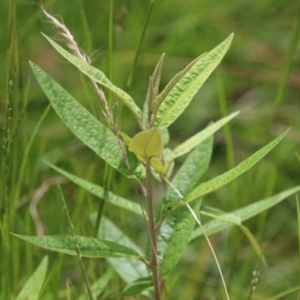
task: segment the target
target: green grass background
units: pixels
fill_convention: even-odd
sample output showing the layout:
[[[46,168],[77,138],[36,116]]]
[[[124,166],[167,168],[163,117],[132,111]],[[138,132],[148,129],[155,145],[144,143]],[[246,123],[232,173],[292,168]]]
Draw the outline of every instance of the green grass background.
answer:
[[[300,156],[299,144],[300,140],[300,59],[299,26],[300,20],[299,1],[266,0],[258,1],[156,0],[153,7],[138,63],[129,92],[141,107],[145,98],[148,80],[161,54],[166,53],[161,88],[189,62],[201,53],[211,50],[231,33],[235,33],[233,44],[221,64],[205,84],[183,115],[170,127],[171,139],[170,146],[175,146],[213,121],[232,111],[240,110],[241,114],[226,128],[215,135],[214,153],[207,179],[220,174],[245,158],[290,126],[291,132],[263,161],[229,186],[204,199],[204,203],[230,211],[299,184]],[[55,183],[55,173],[46,166],[43,160],[47,160],[91,181],[102,184],[105,178],[104,163],[71,134],[51,108],[35,134],[35,129],[49,103],[34,78],[28,63],[29,59],[39,65],[101,120],[101,107],[88,81],[72,66],[56,53],[39,32],[61,41],[52,25],[48,22],[37,5],[31,1],[3,0],[0,11],[0,65],[1,73],[0,114],[1,136],[4,146],[0,150],[2,162],[0,195],[1,230],[0,299],[13,299],[47,251],[27,244],[8,235],[8,231],[31,235],[38,234],[30,212],[30,203],[35,200],[37,190],[42,193],[36,205],[41,222],[40,226],[45,234],[69,234],[68,224]],[[109,74],[109,62],[112,62],[111,78],[116,85],[125,89],[149,5],[149,1],[129,0],[114,0],[113,16],[114,26],[113,57],[109,60],[109,1],[44,1],[46,9],[64,21],[82,50],[92,57],[92,65]],[[268,263],[268,268],[261,267],[258,285],[251,299],[267,299],[293,289],[294,291],[277,299],[297,299],[299,283],[299,257],[296,203],[293,197],[246,223],[262,246]],[[168,283],[169,299],[224,299],[220,280],[215,264],[205,241],[200,239],[189,247]],[[249,243],[237,228],[210,237],[221,264],[232,299],[247,299],[251,287],[252,271],[256,268],[257,258]],[[69,277],[74,285],[73,298],[85,288],[77,259],[49,252],[50,270],[60,258],[41,299],[66,299],[62,292]],[[82,235],[94,235],[88,215],[98,209],[100,200],[72,184],[65,181],[62,185],[76,233]],[[141,221],[133,215],[106,205],[103,211],[140,245],[144,245],[146,238]],[[111,190],[132,200],[136,198],[130,181],[113,172]],[[122,130],[131,135],[137,134],[138,129],[128,111],[113,100],[114,110],[119,108]],[[106,267],[104,261],[90,272],[92,282]],[[107,290],[116,291],[125,284],[115,276]],[[9,209],[9,221],[4,217]],[[85,261],[89,267],[94,261]]]

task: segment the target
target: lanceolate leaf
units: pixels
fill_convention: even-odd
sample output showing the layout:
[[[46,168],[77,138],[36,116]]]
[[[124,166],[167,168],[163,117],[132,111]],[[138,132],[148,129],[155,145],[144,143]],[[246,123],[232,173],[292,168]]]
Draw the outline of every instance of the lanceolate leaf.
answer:
[[[159,60],[152,76],[153,86],[153,96],[156,97],[157,97],[159,91],[159,87],[161,76],[162,70],[165,54],[162,54],[162,55]]]
[[[132,112],[137,119],[141,119],[142,114],[140,109],[135,103],[131,97],[125,92],[116,86],[106,77],[104,73],[73,55],[68,52],[48,37],[44,35],[53,47],[65,58],[80,70],[81,72],[85,74],[93,80],[99,83],[108,90],[114,94],[117,98],[121,100],[126,107]]]
[[[182,113],[206,80],[222,59],[229,47],[233,38],[233,33],[228,38],[202,58],[197,61],[177,83],[168,94],[167,96],[160,106],[157,113],[155,125],[159,127],[167,127],[173,123]]]
[[[205,54],[202,54],[189,64],[186,68],[175,75],[172,79],[167,85],[164,89],[156,98],[153,102],[151,106],[151,110],[154,115],[156,114],[160,106],[165,99],[169,93],[173,88],[179,81],[191,68],[198,60],[202,58]]]
[[[142,257],[135,251],[129,248],[119,244],[104,240],[100,240],[92,237],[76,236],[77,244],[79,247],[81,256],[84,257],[96,258],[107,257],[115,257],[119,258],[124,257],[128,258],[141,259]],[[67,254],[76,256],[77,254],[74,243],[74,237],[72,236],[28,236],[16,234],[12,234],[19,238],[43,248],[54,251]]]
[[[149,276],[149,274],[145,264],[138,260],[129,258],[107,258],[108,262],[125,282],[130,283],[140,278],[147,277]],[[108,240],[113,242],[117,242],[133,250],[141,256],[142,256],[142,252],[138,246],[121,231],[113,222],[106,218],[102,216],[100,225],[97,234],[98,238]],[[96,215],[92,215],[91,218],[94,225],[96,219]]]
[[[38,300],[40,292],[44,283],[45,278],[47,270],[48,262],[48,258],[46,255],[38,267],[25,284],[24,286],[18,295],[16,299],[17,300],[22,300],[27,299],[34,300]]]
[[[174,159],[189,152],[196,146],[199,144],[208,137],[213,134],[233,118],[238,114],[239,114],[239,112],[235,112],[224,118],[223,118],[216,122],[210,125],[206,128],[190,138],[178,146],[173,150],[173,159]]]
[[[111,204],[121,208],[125,209],[143,217],[147,217],[147,213],[145,210],[143,215],[143,213],[140,205],[134,202],[130,201],[115,194],[102,188],[102,187],[93,183],[89,182],[74,175],[51,164],[47,163],[49,166],[76,184],[83,188],[87,190],[96,196],[106,201]]]
[[[121,150],[116,137],[109,129],[104,126],[57,83],[35,64],[31,63],[31,66],[36,77],[45,94],[46,94],[57,113],[66,125],[79,139],[89,147],[98,155],[104,159],[110,165],[125,175],[129,177],[133,175],[141,179],[145,177],[145,169],[138,161],[134,155],[128,155],[129,163],[131,167],[131,172],[129,171],[123,158]]]
[[[278,137],[261,149],[256,152],[247,159],[242,162],[234,168],[208,181],[197,186],[194,190],[184,197],[184,199],[171,203],[166,204],[163,209],[163,214],[167,215],[176,209],[196,199],[204,196],[222,187],[230,182],[248,170],[264,157],[268,153],[278,144],[287,133],[290,130],[288,129]]]
[[[185,206],[167,217],[161,226],[158,236],[158,252],[161,257],[161,272],[164,277],[168,276],[172,272],[186,248],[188,244],[195,225],[195,219],[187,208]],[[201,182],[204,175],[208,168],[210,161],[212,152],[213,138],[211,136],[195,148],[189,155],[186,160],[177,173],[171,183],[184,195],[190,191]],[[170,186],[163,201],[163,205],[177,201],[178,195]],[[199,209],[199,205],[196,202],[192,204],[193,209]]]
[[[265,211],[279,203],[288,197],[300,191],[300,185],[293,188],[284,191],[266,199],[256,202],[232,212],[231,211],[231,215],[234,215],[242,221],[242,222],[251,218],[255,216],[264,211]],[[219,232],[228,228],[233,225],[223,220],[213,220],[203,224],[203,228],[206,234],[209,235]],[[192,242],[199,238],[203,235],[201,228],[197,228],[194,232],[192,236],[191,242]]]

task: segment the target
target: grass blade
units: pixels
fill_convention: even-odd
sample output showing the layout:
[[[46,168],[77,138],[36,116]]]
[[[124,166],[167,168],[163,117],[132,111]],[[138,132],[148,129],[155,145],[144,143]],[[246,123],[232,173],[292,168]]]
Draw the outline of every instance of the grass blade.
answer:
[[[48,262],[48,258],[49,257],[45,256],[38,267],[28,280],[18,295],[16,299],[17,300],[25,300],[23,299],[37,300],[39,299],[39,295],[43,285],[45,278],[47,270]]]

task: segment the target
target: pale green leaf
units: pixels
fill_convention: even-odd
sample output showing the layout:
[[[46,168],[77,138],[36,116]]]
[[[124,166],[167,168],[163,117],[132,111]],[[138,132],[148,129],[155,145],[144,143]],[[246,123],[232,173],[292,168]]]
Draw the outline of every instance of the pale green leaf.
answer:
[[[157,96],[159,91],[159,86],[160,82],[163,63],[165,54],[163,54],[160,58],[152,76],[150,76],[146,99],[143,106],[142,121],[143,125],[144,124],[145,128],[149,128],[149,126],[148,126],[151,121],[151,109],[151,105],[153,101]]]
[[[196,62],[176,84],[171,90],[159,107],[156,117],[155,124],[158,127],[167,127],[173,123],[182,113],[189,104],[195,95],[209,76],[220,62],[227,51],[233,38],[233,33],[228,38],[219,45]]]
[[[47,270],[48,262],[48,258],[49,257],[45,256],[38,267],[27,281],[18,295],[16,299],[17,300],[24,300],[26,299],[35,300],[39,299],[39,295],[41,291],[45,278]]]
[[[135,103],[130,95],[129,95],[121,89],[116,86],[106,77],[104,73],[87,63],[82,60],[71,54],[65,50],[51,39],[45,35],[44,35],[53,47],[65,58],[82,72],[93,80],[101,84],[105,88],[116,96],[134,115],[137,119],[141,119],[141,111],[139,107]]]
[[[125,282],[130,283],[140,278],[147,277],[149,276],[149,274],[145,264],[138,260],[133,259],[129,258],[107,258],[108,262]],[[141,256],[142,256],[142,252],[138,246],[121,231],[113,222],[106,218],[102,216],[100,225],[98,229],[97,236],[98,238],[108,240],[113,242],[117,242],[133,250]],[[96,221],[96,214],[93,214],[91,217],[93,225]]]
[[[147,212],[142,213],[141,205],[121,197],[111,192],[104,189],[100,186],[80,178],[62,169],[47,162],[48,165],[62,175],[81,187],[85,189],[94,195],[115,206],[125,209],[134,213],[140,216],[147,218]]]
[[[151,129],[144,131],[141,132],[134,136],[131,141],[129,147],[129,151],[134,152],[134,154],[138,157],[140,157],[146,161],[151,158],[158,155],[161,155],[163,151],[163,142],[159,132],[157,128],[151,128]]]
[[[230,213],[239,218],[242,222],[249,219],[270,208],[278,204],[290,196],[300,191],[300,185],[293,188],[286,190],[266,199],[262,200],[256,202],[241,208]],[[219,232],[228,228],[233,225],[223,220],[213,220],[203,224],[203,228],[206,234],[209,235]],[[201,228],[197,228],[193,233],[191,241],[192,242],[199,238],[203,236],[203,232]]]
[[[283,138],[287,133],[290,130],[288,129],[278,137],[264,147],[253,154],[234,168],[210,180],[199,185],[191,192],[184,197],[184,199],[165,205],[163,209],[163,214],[167,215],[176,209],[196,199],[204,196],[222,187],[230,182],[248,170],[258,162],[278,144]]]
[[[164,62],[165,54],[163,53],[158,62],[156,66],[152,76],[153,86],[153,97],[157,97],[159,90],[159,88],[161,76],[163,64]],[[151,101],[153,100],[151,99],[150,99]]]
[[[172,79],[167,85],[164,89],[156,98],[152,103],[151,108],[152,113],[153,113],[155,116],[161,104],[165,99],[169,93],[173,88],[179,81],[191,68],[198,60],[202,58],[205,54],[202,54],[189,64],[186,68],[175,75]]]
[[[154,157],[150,160],[151,165],[158,174],[164,175],[166,171],[165,167],[164,166],[160,160],[158,158]]]
[[[160,227],[158,234],[158,251],[161,261],[160,265],[162,275],[166,277],[172,272],[186,248],[188,244],[195,225],[195,219],[187,208],[183,207],[167,217]],[[203,177],[207,170],[211,159],[213,143],[213,138],[211,136],[198,146],[190,153],[185,161],[174,177],[172,183],[180,192],[183,195],[189,192],[202,181]],[[169,185],[163,203],[164,205],[177,201],[178,197],[177,193]],[[192,205],[193,209],[199,209],[199,204],[195,202]]]
[[[104,289],[108,284],[114,272],[115,271],[111,268],[98,278],[92,285],[90,289],[91,289],[91,292],[94,299],[99,299],[97,298],[104,290]],[[81,295],[79,298],[79,300],[90,300],[90,298],[87,292],[86,293]]]
[[[213,134],[227,123],[237,115],[239,114],[239,112],[235,112],[226,117],[221,119],[205,128],[205,129],[201,131],[184,142],[178,146],[173,150],[173,159],[174,159],[185,154],[189,152],[196,146],[199,144],[208,137]]]
[[[101,240],[91,237],[80,236],[76,236],[77,245],[79,246],[81,256],[84,257],[94,258],[109,257],[114,257],[119,258],[124,257],[128,258],[141,259],[142,257],[135,251],[129,248],[119,244],[109,241]],[[31,243],[35,245],[49,250],[67,254],[77,256],[77,254],[74,243],[74,236],[63,236],[59,235],[51,236],[30,236],[15,234],[12,235]]]
[[[131,167],[131,171],[129,171],[123,157],[117,138],[109,129],[104,126],[57,83],[35,64],[30,63],[34,73],[41,87],[59,116],[70,130],[84,143],[109,164],[120,172],[129,177],[133,175],[141,179],[145,177],[145,168],[138,161],[134,155],[128,155],[129,164]]]
[[[212,218],[220,220],[237,225],[237,226],[241,225],[242,222],[240,218],[234,214],[232,213],[227,213],[219,210],[215,208],[209,207],[205,207],[201,209],[201,214],[204,215],[208,216]]]

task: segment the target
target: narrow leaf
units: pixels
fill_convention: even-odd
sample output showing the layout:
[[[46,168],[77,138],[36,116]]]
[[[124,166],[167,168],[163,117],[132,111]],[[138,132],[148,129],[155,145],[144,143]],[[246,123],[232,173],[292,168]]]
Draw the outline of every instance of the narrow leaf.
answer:
[[[141,119],[141,111],[139,107],[135,103],[131,97],[125,92],[116,86],[111,82],[109,80],[105,75],[105,74],[96,68],[76,57],[65,50],[51,39],[43,34],[53,47],[65,58],[82,72],[93,80],[99,83],[108,90],[115,95],[118,99],[122,101],[125,106],[132,112],[137,119]]]
[[[173,150],[173,159],[174,159],[185,154],[189,152],[195,147],[208,137],[213,134],[227,123],[237,115],[239,114],[239,112],[235,112],[224,118],[223,118],[216,122],[210,125],[178,146]]]
[[[264,157],[268,153],[280,142],[287,133],[290,130],[288,129],[278,137],[261,149],[256,152],[248,158],[242,162],[234,168],[206,182],[199,185],[191,192],[181,200],[165,205],[163,209],[163,214],[167,215],[176,209],[196,199],[204,196],[222,187],[230,182],[248,170]]]
[[[186,73],[190,70],[192,66],[194,66],[196,62],[202,58],[205,54],[202,54],[189,64],[186,68],[175,75],[172,79],[167,85],[164,89],[156,98],[153,102],[151,108],[152,113],[153,113],[155,116],[161,104],[165,99],[169,93],[173,88]]]
[[[233,33],[228,38],[202,58],[198,60],[178,82],[168,94],[166,98],[159,107],[156,118],[155,125],[159,127],[167,127],[173,123],[182,113],[191,101],[200,88],[212,72],[220,62],[227,51],[233,38]]]
[[[125,282],[130,283],[140,278],[147,277],[149,276],[148,271],[145,264],[138,260],[129,258],[107,258],[108,262]],[[125,235],[123,231],[116,226],[113,222],[106,218],[102,216],[100,225],[97,234],[98,238],[120,243],[125,246],[133,250],[141,256],[142,256],[142,252],[138,246],[130,239]],[[96,214],[93,214],[91,217],[92,223],[95,224]]]
[[[159,60],[154,71],[152,76],[153,86],[153,96],[156,97],[157,97],[159,91],[159,87],[161,76],[162,70],[165,54],[162,54],[162,55]]]
[[[300,191],[300,185],[293,188],[284,191],[266,199],[256,202],[232,212],[231,213],[239,218],[242,222],[249,219],[270,208],[278,204],[285,199],[290,196]],[[206,234],[209,235],[219,232],[228,228],[233,225],[222,220],[213,220],[204,224],[203,227]],[[197,228],[194,232],[192,236],[191,242],[192,242],[199,238],[203,235],[201,228]]]
[[[174,269],[187,246],[195,226],[195,219],[187,208],[183,207],[167,217],[159,229],[158,238],[158,252],[161,257],[161,272],[164,277],[168,276]],[[207,170],[211,159],[213,143],[213,138],[211,136],[195,148],[188,156],[186,160],[176,174],[171,183],[184,195],[190,191],[201,182],[203,177]],[[163,205],[177,201],[178,197],[177,193],[169,186],[163,201]],[[192,205],[193,209],[199,210],[199,203],[194,202]]]
[[[111,192],[104,189],[100,186],[80,178],[62,169],[47,162],[48,165],[62,175],[81,187],[85,189],[94,195],[115,206],[125,209],[143,217],[147,217],[146,211],[143,213],[140,205],[136,203],[121,197]]]
[[[45,256],[38,267],[35,271],[27,281],[15,300],[22,300],[26,299],[35,300],[39,299],[39,295],[41,291],[45,278],[47,270],[48,262],[48,258],[49,257]]]
[[[124,257],[128,258],[141,259],[142,257],[135,251],[129,248],[119,244],[104,240],[100,240],[95,238],[82,236],[76,236],[77,243],[79,247],[81,256],[84,257],[96,258],[105,257],[114,257],[119,258]],[[11,233],[15,236],[26,241],[48,250],[54,251],[71,255],[77,256],[74,244],[74,236],[28,236]]]
[[[151,121],[151,112],[152,114],[151,106],[153,101],[157,96],[159,91],[159,87],[161,76],[162,68],[164,60],[165,54],[163,54],[160,58],[152,76],[150,76],[149,82],[146,99],[144,104],[143,106],[142,123],[144,124],[145,128],[149,128],[149,124]]]
[[[133,175],[141,179],[145,177],[145,168],[139,163],[134,155],[128,155],[129,164],[132,169],[132,175],[128,168],[122,156],[122,153],[116,137],[109,129],[104,126],[57,83],[35,64],[30,63],[34,73],[41,87],[59,116],[70,130],[84,143],[109,164],[120,172],[129,177]]]

